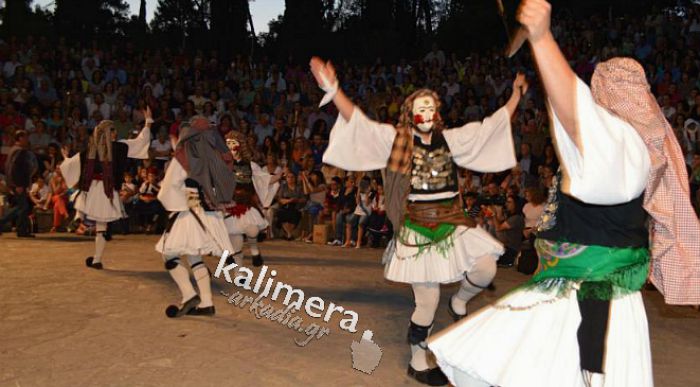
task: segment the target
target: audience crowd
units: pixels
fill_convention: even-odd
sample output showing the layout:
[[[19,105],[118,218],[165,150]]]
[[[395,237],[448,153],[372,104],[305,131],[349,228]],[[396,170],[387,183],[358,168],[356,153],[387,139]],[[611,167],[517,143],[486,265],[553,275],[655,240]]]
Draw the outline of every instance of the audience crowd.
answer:
[[[158,201],[159,182],[171,157],[181,123],[196,114],[205,116],[223,137],[232,130],[242,132],[253,149],[253,159],[266,171],[277,176],[282,185],[272,207],[261,209],[272,224],[266,236],[312,241],[314,225],[329,224],[329,244],[346,247],[384,244],[392,232],[390,223],[386,221],[381,172],[347,173],[321,162],[337,112],[331,104],[322,109],[317,107],[322,95],[305,64],[253,62],[241,57],[225,63],[213,52],[183,53],[166,48],[137,50],[129,44],[94,41],[90,46],[32,36],[0,41],[0,169],[3,173],[8,152],[20,131],[25,131],[39,167],[30,191],[35,226],[46,223],[48,229],[90,233],[90,222],[74,223],[70,198],[74,187],[67,187],[59,169],[63,148],[71,154],[85,150],[92,128],[103,119],[113,120],[118,139],[134,138],[144,124],[143,109],[149,105],[154,112],[150,160],[133,160],[118,193],[130,217],[110,227],[116,232],[161,232],[167,215]],[[596,16],[586,19],[558,18],[552,28],[564,52],[581,78],[588,81],[597,62],[616,56],[631,56],[643,63],[648,80],[686,155],[692,199],[697,208],[700,200],[700,14],[693,10],[684,18],[655,11],[643,18],[612,19]],[[510,62],[496,49],[463,57],[441,51],[436,45],[423,57],[386,64],[379,58],[372,64],[338,63],[341,86],[365,114],[378,121],[396,124],[403,98],[420,87],[437,90],[443,101],[441,114],[448,128],[483,119],[505,103],[510,94],[514,75],[526,61]],[[540,89],[535,84],[524,98],[512,124],[518,158],[516,168],[497,175],[460,170],[460,188],[466,212],[507,246],[501,265],[512,265],[518,253],[531,249],[531,231],[544,207],[547,193],[560,166],[549,136],[549,119]],[[0,174],[0,216],[8,210],[6,179]],[[537,75],[529,70],[531,84]]]

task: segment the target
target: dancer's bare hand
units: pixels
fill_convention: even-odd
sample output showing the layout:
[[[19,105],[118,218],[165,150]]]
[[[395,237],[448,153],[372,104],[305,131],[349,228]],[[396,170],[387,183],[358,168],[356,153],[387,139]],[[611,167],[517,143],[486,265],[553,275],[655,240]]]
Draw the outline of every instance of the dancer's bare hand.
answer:
[[[69,158],[69,150],[67,145],[62,145],[64,146],[61,146],[60,150],[63,157],[65,159]]]
[[[147,122],[151,120],[152,120],[152,112],[148,104],[143,112],[144,117]]]
[[[513,82],[513,91],[515,92],[519,92],[519,96],[522,97],[527,91],[529,87],[529,85],[525,76],[525,74],[518,72]]]
[[[520,5],[517,15],[517,19],[528,32],[530,41],[534,43],[550,33],[551,13],[551,6],[546,0],[523,0]]]
[[[326,84],[326,81],[324,81],[323,76],[328,82],[332,83],[336,78],[336,72],[334,67],[330,61],[324,61],[318,57],[312,57],[310,64],[310,68],[313,75],[317,82],[322,88],[330,86]]]

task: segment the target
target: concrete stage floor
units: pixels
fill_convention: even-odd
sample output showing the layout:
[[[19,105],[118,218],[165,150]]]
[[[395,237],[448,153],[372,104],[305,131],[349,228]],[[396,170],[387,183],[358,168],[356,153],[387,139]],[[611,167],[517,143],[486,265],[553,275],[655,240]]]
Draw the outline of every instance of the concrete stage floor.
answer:
[[[84,258],[93,252],[93,240],[66,234],[40,234],[34,240],[18,239],[7,233],[0,237],[0,386],[378,386],[419,386],[405,375],[410,352],[405,340],[408,320],[413,309],[410,287],[384,281],[380,263],[381,251],[373,249],[356,250],[306,244],[299,242],[270,241],[260,244],[268,266],[278,271],[276,279],[304,291],[306,298],[316,296],[358,313],[357,332],[353,334],[339,328],[340,314],[334,314],[329,322],[300,313],[305,325],[312,323],[327,327],[331,333],[302,347],[294,342],[306,340],[306,335],[264,318],[258,319],[248,310],[229,304],[220,291],[234,292],[237,288],[221,279],[214,279],[213,287],[217,316],[168,319],[164,313],[165,306],[179,301],[179,294],[153,247],[158,237],[141,235],[117,236],[107,247],[104,272],[89,270],[84,265]],[[645,291],[644,295],[650,325],[656,385],[662,387],[700,386],[700,313],[691,308],[665,306],[659,293]],[[374,331],[374,341],[384,350],[381,362],[370,376],[352,368],[350,345],[366,328]],[[512,269],[501,269],[497,275],[495,292],[486,291],[471,303],[471,312],[494,299],[528,278]],[[436,317],[436,330],[442,329],[451,321],[446,310],[446,300],[456,287],[444,285],[442,301]],[[216,269],[217,258],[207,256],[206,261],[212,271]],[[273,304],[280,308],[282,299]]]

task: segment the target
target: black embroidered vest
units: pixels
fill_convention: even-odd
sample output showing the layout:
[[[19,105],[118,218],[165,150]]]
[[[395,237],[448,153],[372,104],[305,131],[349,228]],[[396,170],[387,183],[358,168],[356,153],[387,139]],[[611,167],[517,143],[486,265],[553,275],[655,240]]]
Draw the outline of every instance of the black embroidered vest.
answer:
[[[454,163],[450,150],[444,137],[441,132],[433,132],[430,145],[423,144],[418,136],[413,137],[414,142],[410,183],[410,194],[430,194],[446,192],[458,192],[458,186],[457,169]]]
[[[560,173],[554,179],[545,210],[537,226],[537,236],[546,240],[610,247],[648,247],[648,231],[646,227],[647,214],[642,205],[644,194],[629,202],[616,205],[606,206],[587,204],[561,192],[559,187]]]

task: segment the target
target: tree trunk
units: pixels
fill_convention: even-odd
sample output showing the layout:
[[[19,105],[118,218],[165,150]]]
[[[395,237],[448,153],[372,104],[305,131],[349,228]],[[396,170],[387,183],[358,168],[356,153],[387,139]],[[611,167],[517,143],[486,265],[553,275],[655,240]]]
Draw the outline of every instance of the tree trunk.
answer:
[[[255,49],[256,43],[256,35],[253,22],[252,15],[250,11],[250,5],[248,0],[245,0],[245,7],[247,15],[248,22],[250,26],[251,36],[251,43],[250,56],[253,57]]]
[[[433,31],[432,24],[432,16],[431,5],[430,0],[421,0],[421,6],[425,20],[426,31],[428,35],[432,36]]]

